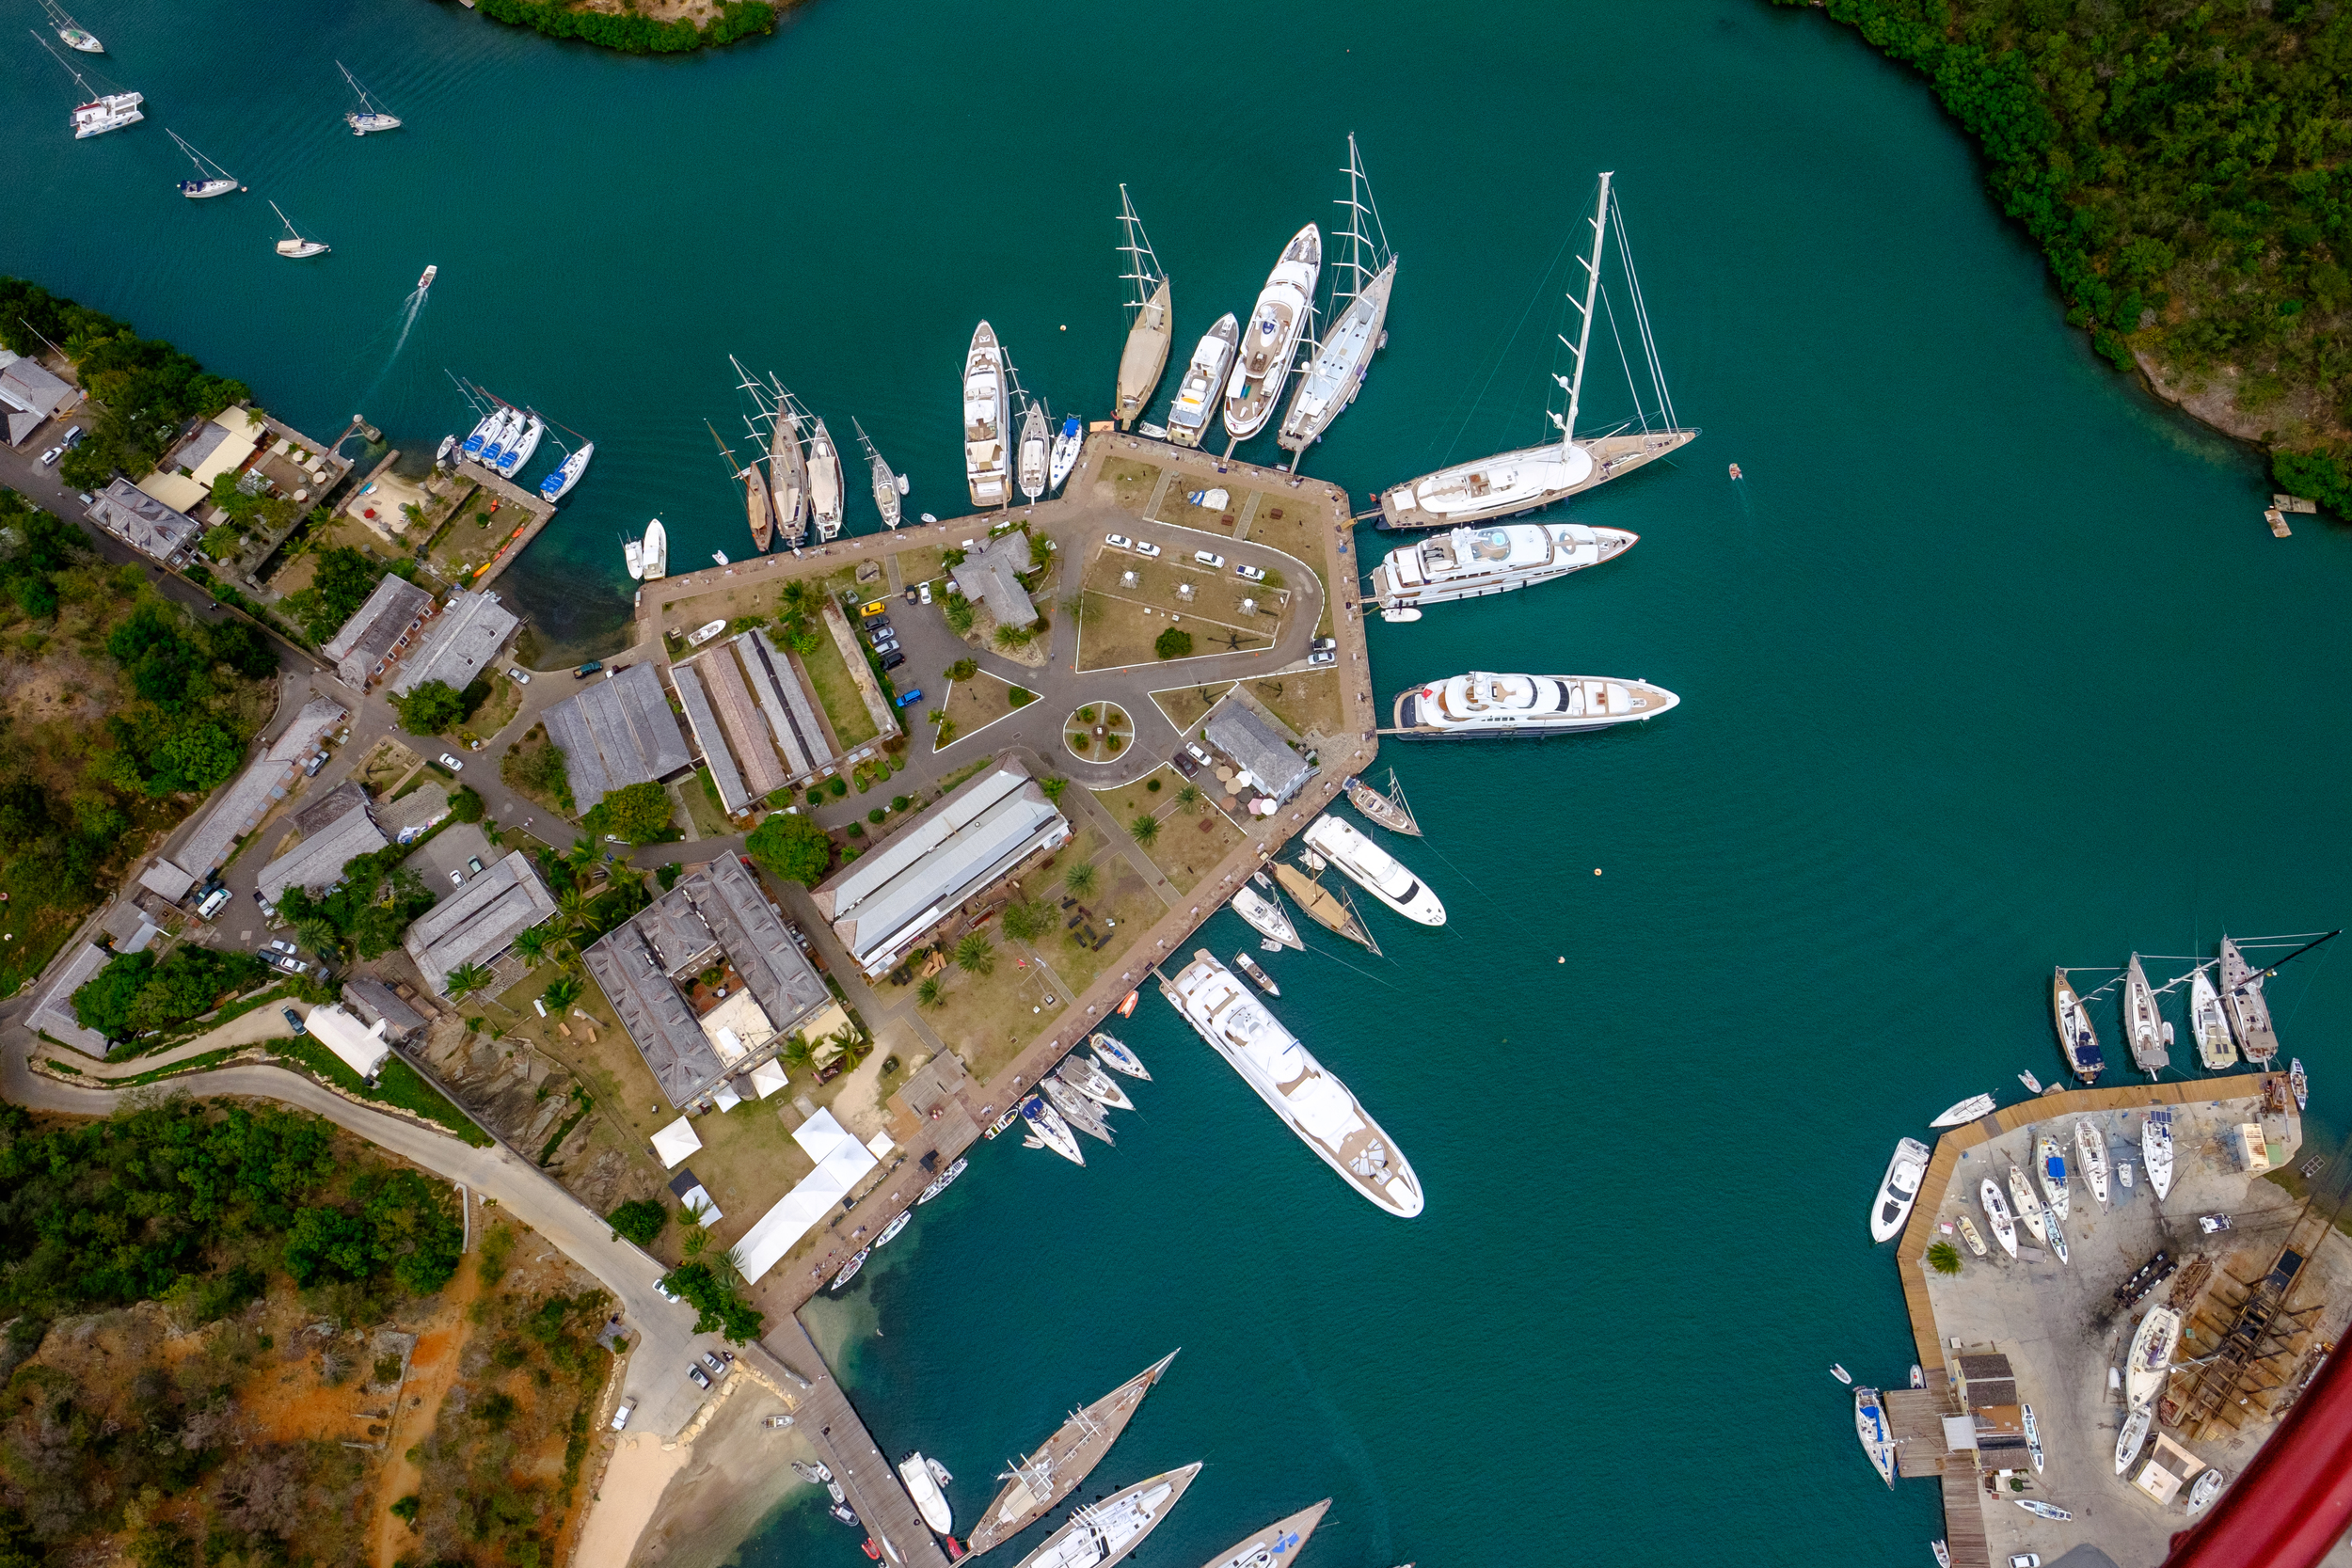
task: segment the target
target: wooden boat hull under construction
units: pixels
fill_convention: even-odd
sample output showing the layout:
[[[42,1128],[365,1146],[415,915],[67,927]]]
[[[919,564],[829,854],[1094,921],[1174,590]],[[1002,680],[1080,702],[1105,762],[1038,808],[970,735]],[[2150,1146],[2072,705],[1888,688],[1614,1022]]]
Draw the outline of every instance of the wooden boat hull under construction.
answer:
[[[1378,949],[1369,932],[1346,903],[1306,873],[1286,863],[1278,863],[1273,868],[1278,883],[1311,918],[1338,935],[1377,953]]]
[[[1122,429],[1131,425],[1148,404],[1165,371],[1172,340],[1171,289],[1168,279],[1162,278],[1130,327],[1120,363],[1117,383],[1117,418]]]
[[[1013,1538],[1076,1489],[1105,1455],[1133,1417],[1144,1397],[1163,1375],[1177,1353],[1173,1353],[1073,1416],[1037,1449],[1015,1465],[1005,1478],[1009,1483],[991,1502],[966,1542],[968,1554],[976,1557]]]

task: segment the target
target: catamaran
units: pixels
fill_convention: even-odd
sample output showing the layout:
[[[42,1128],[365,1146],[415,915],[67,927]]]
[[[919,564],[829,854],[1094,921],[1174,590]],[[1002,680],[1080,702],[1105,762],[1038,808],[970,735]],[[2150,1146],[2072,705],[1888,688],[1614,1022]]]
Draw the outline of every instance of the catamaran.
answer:
[[[346,113],[344,119],[357,135],[363,136],[372,134],[400,129],[404,121],[385,111],[373,101],[353,74],[338,60],[337,65],[361,103],[358,110]]]
[[[1320,229],[1311,222],[1286,245],[1259,297],[1240,343],[1238,362],[1225,393],[1224,420],[1228,436],[1228,456],[1238,443],[1257,435],[1270,420],[1292,370],[1297,347],[1311,317],[1323,253]]]
[[[1121,428],[1129,428],[1148,404],[1166,367],[1173,331],[1170,283],[1159,265],[1123,182],[1120,188],[1123,240],[1119,247],[1129,268],[1120,280],[1133,286],[1126,308],[1130,325],[1119,366],[1115,415]]]
[[[1327,815],[1320,816],[1302,834],[1303,843],[1327,858],[1341,872],[1395,912],[1428,927],[1442,926],[1446,919],[1444,906],[1433,890],[1351,824]]]
[[[1181,1015],[1309,1148],[1357,1192],[1388,1213],[1407,1218],[1421,1213],[1425,1201],[1418,1180],[1401,1150],[1340,1081],[1327,1072],[1307,1049],[1251,995],[1242,980],[1202,948],[1163,990]]]
[[[104,47],[95,35],[79,25],[56,0],[42,0],[43,7],[59,40],[72,49],[87,54],[104,54]]]
[[[1437,528],[1493,520],[1547,506],[1645,466],[1695,438],[1697,430],[1677,427],[1661,368],[1613,192],[1613,174],[1603,172],[1594,218],[1591,252],[1581,262],[1586,277],[1581,306],[1571,293],[1569,305],[1580,311],[1575,342],[1561,338],[1575,357],[1571,372],[1553,378],[1565,393],[1565,408],[1549,414],[1560,439],[1437,470],[1385,492],[1380,498],[1381,528]],[[1617,230],[1617,257],[1656,409],[1645,406],[1640,387],[1631,388],[1637,407],[1632,426],[1581,439],[1578,431],[1595,308],[1601,302],[1600,282],[1611,229]]]
[[[2169,1378],[2171,1363],[2179,1344],[2183,1326],[2182,1314],[2167,1305],[2152,1307],[2137,1330],[2131,1344],[2125,1374],[2127,1402],[2134,1411],[2153,1407]]]
[[[1348,137],[1350,193],[1340,204],[1347,210],[1346,227],[1332,237],[1347,246],[1333,267],[1333,295],[1325,313],[1330,326],[1313,355],[1279,431],[1278,446],[1293,453],[1289,467],[1295,473],[1305,452],[1356,398],[1369,372],[1372,357],[1386,342],[1385,320],[1398,264],[1387,243],[1353,134]]]
[[[287,237],[276,243],[275,248],[278,255],[290,259],[308,259],[326,252],[331,248],[325,242],[310,239],[300,235],[284,214],[273,201],[271,205],[285,226]]]
[[[2129,958],[2122,1006],[2123,1031],[2136,1064],[2153,1079],[2169,1065],[2166,1026],[2137,952]]]
[[[2052,992],[2053,1017],[2063,1053],[2072,1071],[2086,1085],[2092,1083],[2103,1069],[2104,1062],[2095,1031],[2065,968],[2055,969]]]
[[[2265,974],[2249,967],[2234,941],[2225,936],[2220,941],[2220,989],[2224,1005],[2239,1045],[2249,1064],[2266,1068],[2279,1052],[2279,1043],[2263,992]]]
[[[1237,891],[1231,902],[1233,911],[1274,945],[1303,951],[1304,947],[1292,922],[1276,895],[1245,882]]]
[[[2159,1202],[2168,1196],[2174,1168],[2174,1147],[2172,1132],[2172,1113],[2169,1110],[2152,1110],[2147,1113],[2143,1125],[2141,1141],[2143,1161],[2151,1184]]]
[[[2209,965],[2200,964],[2191,974],[2189,1010],[2191,1027],[2203,1067],[2212,1071],[2224,1070],[2235,1061],[2236,1052],[2223,1004],[2207,973]]]
[[[2074,1136],[2082,1173],[2096,1201],[2103,1206],[2109,1202],[2108,1164],[2104,1134],[2094,1130],[2090,1118],[2075,1122]]]
[[[1051,453],[1048,484],[1049,492],[1059,492],[1074,467],[1082,451],[1085,434],[1084,421],[1075,414],[1067,415],[1054,439]]]
[[[126,127],[143,120],[143,94],[134,91],[99,94],[85,76],[56,53],[54,48],[35,31],[32,35],[74,79],[85,99],[72,110],[70,124],[76,139],[85,139]]]
[[[1652,719],[1679,705],[1678,695],[1643,681],[1587,676],[1510,674],[1474,672],[1402,692],[1395,700],[1393,715],[1397,734],[1444,738],[1522,737],[1586,731]]]
[[[180,181],[178,188],[183,196],[191,199],[206,199],[241,191],[245,188],[221,166],[205,157],[183,137],[167,128],[167,134],[192,161],[197,170],[197,178]]]
[[[1076,1508],[1064,1525],[1021,1560],[1015,1568],[1110,1568],[1135,1551],[1174,1507],[1201,1467],[1199,1462],[1154,1476],[1093,1503]]]
[[[873,497],[882,522],[887,529],[896,530],[903,520],[902,499],[909,487],[908,479],[893,472],[853,415],[853,429],[868,462]]]
[[[519,437],[501,456],[498,465],[498,471],[501,477],[510,478],[531,458],[544,436],[544,420],[533,411],[528,411],[527,422]]]
[[[579,449],[568,453],[563,464],[544,477],[539,487],[543,499],[551,504],[561,500],[580,480],[595,452],[595,442],[586,442]]]
[[[1447,533],[1393,548],[1371,575],[1373,594],[1386,622],[1416,622],[1428,605],[1506,593],[1560,578],[1618,557],[1639,541],[1638,533],[1572,522],[1518,523],[1455,528]]]
[[[1930,1160],[1930,1149],[1916,1139],[1905,1137],[1900,1140],[1887,1168],[1871,1218],[1872,1242],[1884,1243],[1899,1234],[1913,1209]]]
[[[1099,1031],[1089,1036],[1089,1043],[1099,1064],[1134,1079],[1149,1082],[1152,1076],[1136,1054],[1128,1047],[1115,1037]]]
[[[1986,1177],[1980,1180],[1979,1198],[1996,1240],[2008,1255],[2014,1259],[2018,1256],[2015,1225],[2007,1201],[1992,1178]]]
[[[975,507],[993,508],[1009,504],[1009,415],[1003,350],[992,325],[983,319],[975,329],[963,374],[963,436],[969,490]]]
[[[1228,311],[1205,333],[1193,353],[1168,418],[1168,439],[1178,446],[1200,448],[1216,411],[1219,396],[1232,365],[1239,338],[1239,321]]]
[[[1025,499],[1034,505],[1047,491],[1050,467],[1051,427],[1043,407],[1032,399],[1026,404],[1019,441],[1017,477],[1018,486]]]

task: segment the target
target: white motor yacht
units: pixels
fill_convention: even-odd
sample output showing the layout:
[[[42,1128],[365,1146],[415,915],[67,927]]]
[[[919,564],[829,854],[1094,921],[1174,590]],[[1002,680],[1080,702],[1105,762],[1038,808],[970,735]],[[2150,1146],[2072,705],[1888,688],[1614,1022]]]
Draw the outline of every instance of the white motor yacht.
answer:
[[[2093,1128],[2092,1123],[2088,1118],[2075,1122],[2074,1135],[2080,1170],[2096,1201],[2103,1206],[2109,1202],[2108,1165],[2104,1134]]]
[[[651,581],[666,577],[667,562],[667,546],[666,531],[660,520],[657,518],[650,521],[644,534],[642,553],[644,581]]]
[[[2227,1012],[2208,974],[2207,966],[2201,964],[2191,974],[2189,1009],[2191,1028],[2203,1067],[2212,1071],[2225,1071],[2236,1059],[2236,1051],[2228,1022]]]
[[[1302,836],[1305,844],[1321,854],[1348,878],[1397,913],[1428,927],[1442,926],[1446,919],[1445,908],[1433,890],[1359,831],[1340,818],[1325,815],[1310,825]]]
[[[1285,247],[1258,300],[1239,345],[1238,361],[1225,390],[1224,421],[1232,444],[1257,436],[1271,417],[1292,369],[1299,341],[1311,315],[1322,261],[1322,237],[1319,228],[1311,222]]]
[[[1559,522],[1465,527],[1391,550],[1371,575],[1372,594],[1387,621],[1418,619],[1418,612],[1428,605],[1502,594],[1548,581],[1615,558],[1638,542],[1639,535],[1626,531]]]
[[[1472,672],[1404,691],[1395,700],[1393,714],[1396,730],[1406,735],[1442,738],[1530,737],[1586,731],[1652,719],[1678,705],[1679,697],[1644,681],[1579,675],[1540,675]]]
[[[941,1486],[919,1450],[908,1454],[896,1468],[926,1526],[940,1536],[952,1535],[952,1513]]]
[[[2182,1313],[2168,1306],[2152,1307],[2133,1338],[2125,1370],[2125,1390],[2129,1406],[2135,1410],[2153,1407],[2163,1391],[2181,1336],[2183,1322]]]
[[[1096,1502],[1074,1509],[1068,1521],[1019,1562],[1015,1568],[1109,1568],[1134,1552],[1175,1506],[1201,1466],[1197,1463],[1149,1478]]]
[[[1928,1147],[1915,1138],[1901,1138],[1886,1170],[1871,1218],[1871,1230],[1874,1243],[1885,1243],[1899,1235],[1912,1211],[1931,1157]]]
[[[1232,364],[1239,337],[1239,324],[1235,315],[1228,311],[1204,334],[1193,353],[1167,420],[1168,440],[1175,444],[1198,449],[1216,413],[1218,400]]]
[[[1009,403],[1002,349],[989,322],[979,322],[972,340],[962,381],[963,439],[969,488],[974,506],[985,509],[1006,506],[1010,499],[1010,446]]]
[[[1241,979],[1205,950],[1196,950],[1192,961],[1162,988],[1182,1017],[1225,1059],[1311,1149],[1361,1196],[1388,1213],[1409,1218],[1422,1212],[1425,1196],[1406,1158],[1346,1087],[1269,1013]]]

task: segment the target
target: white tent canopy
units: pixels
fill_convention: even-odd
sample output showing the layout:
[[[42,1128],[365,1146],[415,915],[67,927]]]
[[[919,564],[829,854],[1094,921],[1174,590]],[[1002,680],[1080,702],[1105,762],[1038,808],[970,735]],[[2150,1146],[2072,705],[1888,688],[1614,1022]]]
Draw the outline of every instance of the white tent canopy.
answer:
[[[385,1025],[380,1022],[371,1028],[337,1006],[322,1006],[311,1008],[305,1021],[309,1033],[365,1079],[373,1077],[391,1052],[385,1040]]]
[[[755,1283],[832,1211],[879,1162],[827,1110],[820,1110],[791,1134],[815,1163],[817,1167],[761,1217],[731,1251],[744,1280]]]
[[[653,1134],[652,1143],[657,1156],[661,1159],[665,1169],[674,1169],[704,1146],[686,1117],[681,1117]]]
[[[750,1079],[759,1098],[764,1100],[787,1086],[787,1076],[781,1064],[771,1058],[752,1069]]]

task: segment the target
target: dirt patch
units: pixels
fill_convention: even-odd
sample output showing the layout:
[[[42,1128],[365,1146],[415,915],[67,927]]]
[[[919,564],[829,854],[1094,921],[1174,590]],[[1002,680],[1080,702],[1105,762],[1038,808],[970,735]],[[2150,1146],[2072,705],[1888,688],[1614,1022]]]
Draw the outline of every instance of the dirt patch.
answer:
[[[1299,736],[1333,737],[1340,734],[1344,724],[1343,703],[1336,668],[1266,677],[1246,683],[1247,692]]]
[[[1192,726],[1203,720],[1219,700],[1233,688],[1234,683],[1224,682],[1200,686],[1176,688],[1152,692],[1152,699],[1181,735],[1189,732]]]
[[[1135,515],[1140,515],[1160,478],[1161,470],[1157,466],[1132,459],[1113,458],[1104,462],[1091,484],[1097,504],[1107,504]]]
[[[1136,840],[1148,857],[1181,892],[1188,893],[1243,840],[1243,832],[1215,807],[1208,792],[1216,786],[1214,779],[1194,787],[1195,800],[1182,800],[1188,784],[1171,768],[1165,767],[1120,789],[1097,792],[1096,799],[1131,835],[1136,819],[1150,815],[1159,825],[1149,844]]]
[[[1089,609],[1082,618],[1078,669],[1102,669],[1151,662],[1158,657],[1155,641],[1172,626],[1191,635],[1194,657],[1267,648],[1279,638],[1291,594],[1219,571],[1200,567],[1172,552],[1153,560],[1103,546],[1088,563],[1083,581]]]
[[[480,1274],[476,1267],[461,1266],[456,1277],[442,1293],[438,1309],[415,1328],[416,1342],[408,1360],[405,1381],[399,1387],[385,1443],[389,1458],[374,1486],[373,1556],[376,1568],[392,1568],[409,1544],[411,1533],[404,1522],[389,1511],[395,1502],[420,1490],[423,1470],[408,1454],[414,1439],[433,1432],[445,1397],[455,1381],[468,1330],[466,1313],[480,1293]]]
[[[1025,702],[1015,705],[1015,692],[1025,690],[986,671],[979,671],[971,678],[952,684],[945,706],[939,710],[954,727],[941,732],[945,737],[936,749],[944,749],[1028,705]]]

